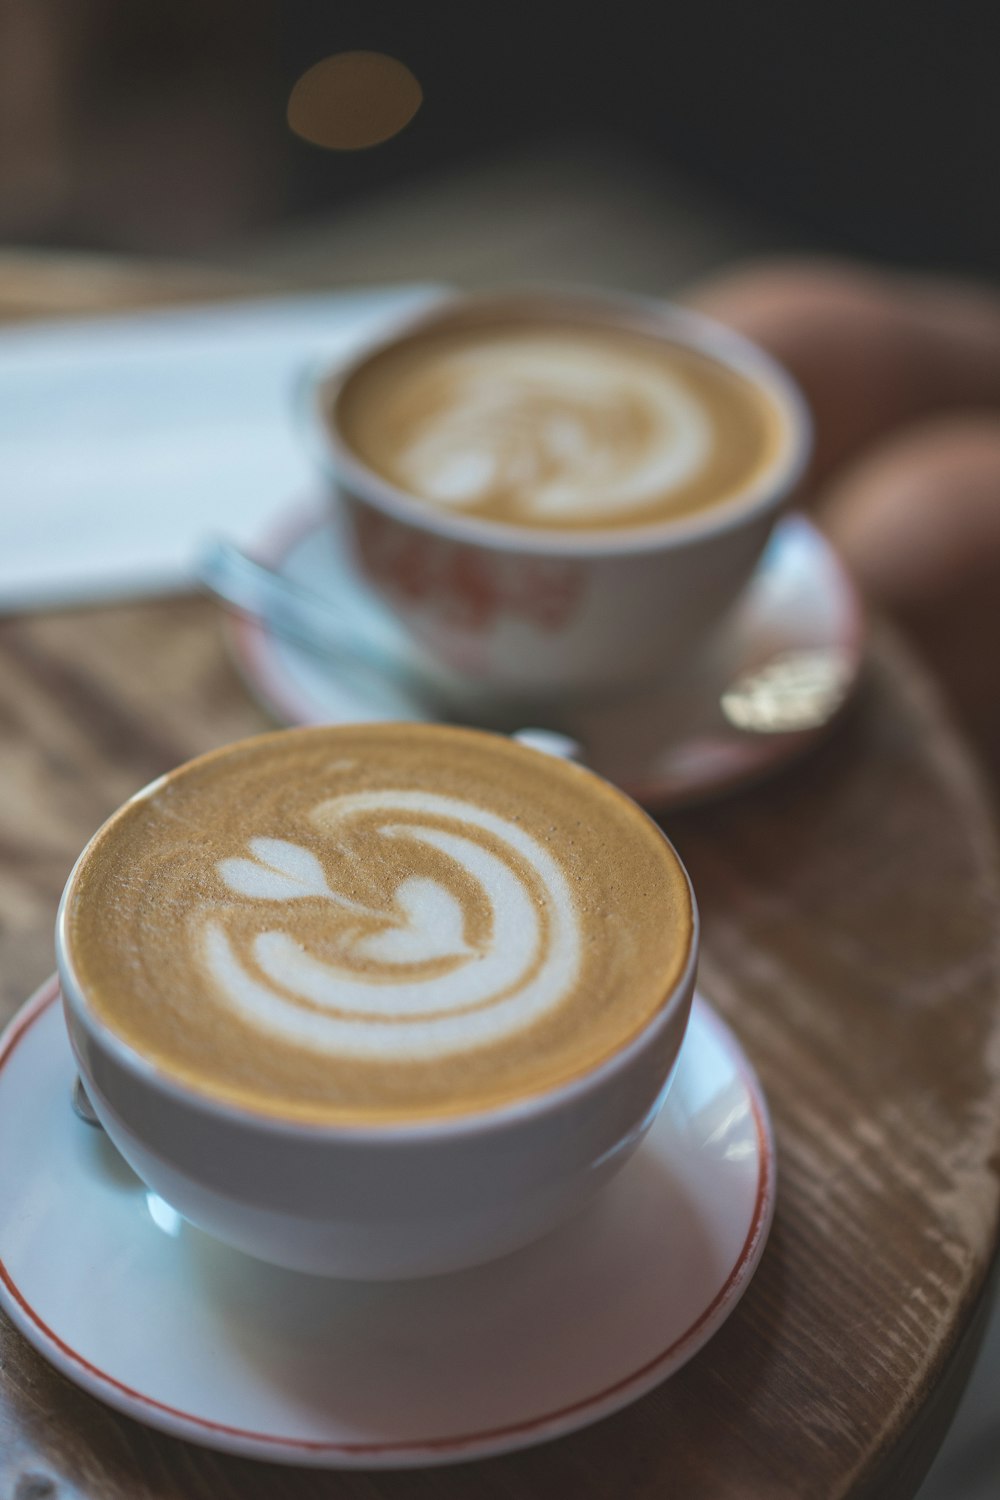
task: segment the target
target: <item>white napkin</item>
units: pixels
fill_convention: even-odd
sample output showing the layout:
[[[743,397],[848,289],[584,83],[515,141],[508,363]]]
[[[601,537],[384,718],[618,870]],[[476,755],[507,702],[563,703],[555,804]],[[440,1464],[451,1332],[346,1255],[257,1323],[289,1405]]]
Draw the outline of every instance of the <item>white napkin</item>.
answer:
[[[435,289],[408,286],[122,315],[95,320],[28,325],[0,331],[0,612],[180,589],[190,586],[192,561],[205,537],[220,533],[249,544],[286,504],[316,488],[316,474],[293,411],[296,381],[312,364],[337,360],[391,316],[419,306]]]

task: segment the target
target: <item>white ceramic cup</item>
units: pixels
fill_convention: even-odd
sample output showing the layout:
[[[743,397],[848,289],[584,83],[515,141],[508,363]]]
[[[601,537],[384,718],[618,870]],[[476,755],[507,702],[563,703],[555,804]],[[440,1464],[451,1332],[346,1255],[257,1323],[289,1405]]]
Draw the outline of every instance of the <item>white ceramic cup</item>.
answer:
[[[682,974],[641,1034],[588,1073],[559,1088],[494,1109],[428,1122],[374,1126],[305,1125],[244,1109],[182,1085],[113,1033],[96,1013],[77,977],[66,917],[68,892],[90,856],[92,844],[84,850],[67,883],[56,924],[56,952],[67,1027],[81,1077],[96,1114],[112,1142],[145,1184],[188,1220],[229,1245],[266,1261],[306,1272],[378,1280],[442,1273],[486,1261],[530,1242],[582,1207],[626,1161],[654,1120],[666,1094],[684,1035],[693,994],[698,950],[698,915],[693,893],[690,947]]]
[[[659,301],[607,295],[546,291],[444,299],[396,324],[340,367],[307,382],[307,424],[361,574],[408,630],[415,652],[412,664],[440,686],[450,703],[474,716],[497,706],[522,719],[538,704],[551,716],[561,703],[628,691],[663,676],[697,652],[750,578],[780,512],[793,498],[810,454],[811,426],[804,400],[787,374],[762,350],[701,316]],[[377,353],[425,330],[494,325],[503,320],[631,329],[703,352],[750,380],[768,396],[779,417],[780,437],[773,461],[744,491],[694,514],[651,524],[590,532],[510,526],[436,509],[396,488],[365,465],[349,446],[338,424],[339,396],[348,378]]]

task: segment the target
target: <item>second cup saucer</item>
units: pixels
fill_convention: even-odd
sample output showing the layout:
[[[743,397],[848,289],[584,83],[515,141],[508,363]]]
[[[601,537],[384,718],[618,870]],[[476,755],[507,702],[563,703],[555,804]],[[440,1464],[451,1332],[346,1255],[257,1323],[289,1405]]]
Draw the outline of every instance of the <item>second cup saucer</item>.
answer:
[[[557,730],[580,743],[586,764],[651,808],[664,809],[720,795],[777,769],[821,738],[848,699],[859,672],[863,646],[862,614],[856,591],[829,543],[807,518],[794,514],[779,524],[753,578],[709,647],[684,672],[615,703],[582,707],[536,727]],[[234,657],[248,687],[269,712],[287,724],[341,723],[380,720],[430,720],[435,712],[418,690],[365,671],[350,671],[279,635],[257,619],[230,617],[228,634]],[[260,559],[298,585],[331,597],[352,617],[360,634],[398,630],[400,658],[406,656],[406,638],[352,569],[336,524],[314,508],[305,510],[259,550]]]
[[[583,1212],[536,1244],[483,1267],[422,1281],[372,1284],[328,1280],[272,1268],[208,1239],[142,1186],[100,1131],[80,1121],[69,1105],[75,1070],[54,978],[14,1018],[0,1042],[0,1305],[36,1350],[71,1380],[129,1417],[196,1443],[270,1461],[327,1467],[395,1467],[439,1464],[513,1451],[586,1426],[644,1395],[690,1359],[729,1317],[750,1281],[766,1242],[774,1204],[774,1149],[765,1101],[740,1045],[706,1002],[697,999],[666,1104],[634,1157]]]

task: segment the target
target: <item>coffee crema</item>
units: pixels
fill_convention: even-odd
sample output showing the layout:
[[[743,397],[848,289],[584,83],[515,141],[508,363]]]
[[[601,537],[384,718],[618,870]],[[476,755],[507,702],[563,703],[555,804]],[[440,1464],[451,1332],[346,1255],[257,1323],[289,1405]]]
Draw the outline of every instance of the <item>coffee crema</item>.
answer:
[[[646,526],[696,513],[737,496],[774,464],[782,442],[782,422],[775,403],[752,381],[705,354],[655,336],[604,325],[549,323],[538,320],[461,328],[431,327],[380,350],[347,376],[333,416],[348,447],[373,471],[398,489],[442,511],[518,526],[578,530]]]
[[[566,1083],[621,1049],[662,1006],[689,960],[694,921],[687,878],[662,833],[630,800],[588,772],[496,736],[452,727],[375,725],[285,731],[244,742],[183,766],[122,808],[90,844],[66,897],[65,934],[72,971],[91,1009],[115,1034],[167,1074],[222,1101],[294,1120],[348,1124],[417,1120],[489,1108]]]

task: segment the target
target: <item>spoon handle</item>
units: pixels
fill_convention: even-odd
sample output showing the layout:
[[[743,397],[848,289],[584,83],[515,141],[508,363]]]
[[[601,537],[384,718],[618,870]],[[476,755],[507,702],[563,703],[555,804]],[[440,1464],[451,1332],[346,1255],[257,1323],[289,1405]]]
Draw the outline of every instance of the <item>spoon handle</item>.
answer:
[[[367,673],[394,687],[418,694],[433,716],[446,721],[481,722],[501,731],[511,732],[513,708],[501,720],[496,713],[475,715],[449,692],[448,684],[428,671],[399,658],[390,648],[382,649],[335,604],[253,560],[232,543],[218,538],[204,547],[196,566],[196,574],[203,587],[221,604],[260,621],[269,632],[305,648],[341,671]],[[576,742],[552,730],[525,728],[514,734],[522,743],[565,758],[579,758],[582,754]]]
[[[200,584],[222,604],[261,621],[270,631],[327,659],[339,659],[368,668],[384,678],[412,683],[414,674],[361,634],[346,613],[315,593],[287,580],[269,568],[251,559],[232,543],[217,538],[204,548],[195,567]]]

